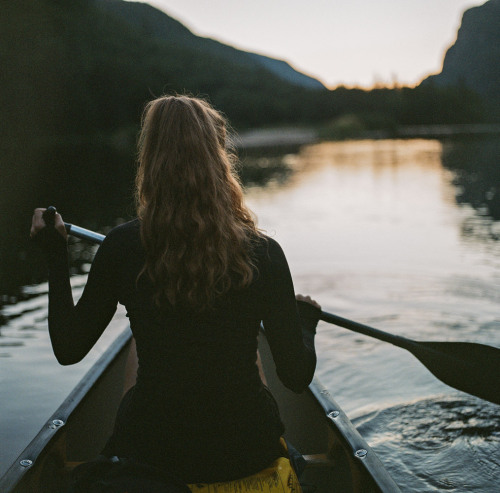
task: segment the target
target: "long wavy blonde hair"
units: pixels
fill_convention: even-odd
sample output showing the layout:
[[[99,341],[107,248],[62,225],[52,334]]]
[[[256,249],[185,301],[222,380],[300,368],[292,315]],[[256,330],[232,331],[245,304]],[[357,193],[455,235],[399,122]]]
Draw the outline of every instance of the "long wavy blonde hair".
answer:
[[[205,309],[211,306],[216,297],[228,291],[232,287],[246,287],[252,282],[255,267],[252,258],[254,240],[260,235],[251,213],[244,204],[242,188],[234,170],[235,158],[226,149],[226,120],[204,100],[186,96],[165,96],[152,101],[145,108],[139,142],[139,162],[136,178],[136,204],[141,230],[141,237],[146,253],[145,265],[141,274],[146,273],[154,284],[156,303],[161,306],[165,300],[174,305],[180,302],[199,309]]]

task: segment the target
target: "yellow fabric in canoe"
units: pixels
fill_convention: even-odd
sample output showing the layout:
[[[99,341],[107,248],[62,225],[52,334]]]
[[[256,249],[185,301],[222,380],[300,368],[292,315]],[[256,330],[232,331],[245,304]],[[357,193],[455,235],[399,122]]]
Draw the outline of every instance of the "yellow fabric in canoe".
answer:
[[[192,493],[303,493],[299,481],[292,467],[288,458],[280,457],[273,462],[269,467],[253,475],[237,480],[225,482],[205,484],[192,484],[188,485]]]

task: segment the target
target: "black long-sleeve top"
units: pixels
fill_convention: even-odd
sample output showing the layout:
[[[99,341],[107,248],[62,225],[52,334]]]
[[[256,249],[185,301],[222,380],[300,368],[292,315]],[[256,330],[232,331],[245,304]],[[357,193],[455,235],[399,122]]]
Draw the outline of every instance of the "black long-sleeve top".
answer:
[[[296,303],[293,285],[286,259],[278,243],[270,238],[260,238],[255,250],[257,272],[251,285],[241,290],[232,289],[216,301],[212,309],[201,312],[178,306],[164,306],[160,311],[154,303],[152,286],[145,275],[138,278],[145,259],[139,232],[139,221],[135,220],[120,226],[110,232],[95,256],[84,291],[78,303],[74,306],[69,279],[66,243],[59,234],[46,228],[40,234],[47,253],[49,268],[49,331],[55,355],[61,364],[72,364],[81,360],[91,349],[110,321],[119,303],[125,305],[137,346],[139,367],[136,384],[123,399],[117,418],[114,432],[105,449],[105,454],[130,457],[169,469],[186,482],[205,482],[226,480],[250,474],[264,467],[280,453],[278,442],[283,429],[274,399],[261,382],[256,364],[257,336],[261,322],[263,322],[279,376],[285,386],[296,392],[304,390],[312,379],[315,368],[314,334],[320,311],[307,303]]]

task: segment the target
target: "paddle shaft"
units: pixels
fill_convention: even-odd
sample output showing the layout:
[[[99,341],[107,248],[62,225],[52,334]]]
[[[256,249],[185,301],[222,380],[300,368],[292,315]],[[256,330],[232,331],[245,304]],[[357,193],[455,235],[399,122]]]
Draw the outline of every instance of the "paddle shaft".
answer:
[[[320,319],[326,322],[334,324],[365,335],[381,340],[411,351],[415,344],[415,342],[404,337],[388,333],[383,331],[333,314],[322,311]]]
[[[104,241],[105,235],[100,234],[87,229],[76,226],[69,223],[64,223],[67,233],[79,238],[95,243],[100,244]]]

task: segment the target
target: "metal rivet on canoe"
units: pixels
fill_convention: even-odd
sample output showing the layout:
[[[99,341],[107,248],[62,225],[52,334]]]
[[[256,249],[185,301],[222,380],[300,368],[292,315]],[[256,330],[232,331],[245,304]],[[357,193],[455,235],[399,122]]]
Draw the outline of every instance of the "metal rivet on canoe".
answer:
[[[332,420],[333,419],[337,418],[340,414],[340,412],[335,410],[336,411],[333,411],[329,413],[328,414],[328,418],[329,416]]]
[[[59,427],[64,425],[65,424],[64,421],[63,421],[59,419],[55,419],[57,420],[53,420],[49,425],[49,428],[54,429],[58,428]]]
[[[33,463],[33,461],[28,459],[25,459],[20,461],[20,465],[24,467],[30,467]]]
[[[362,459],[366,457],[368,452],[364,449],[360,449],[356,451],[354,455],[355,455],[355,457]]]

